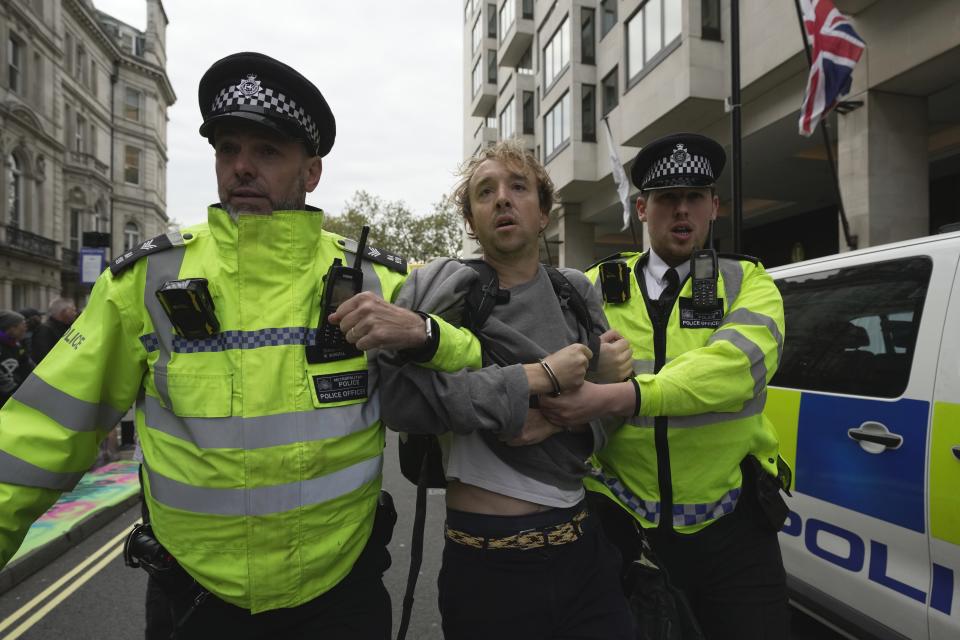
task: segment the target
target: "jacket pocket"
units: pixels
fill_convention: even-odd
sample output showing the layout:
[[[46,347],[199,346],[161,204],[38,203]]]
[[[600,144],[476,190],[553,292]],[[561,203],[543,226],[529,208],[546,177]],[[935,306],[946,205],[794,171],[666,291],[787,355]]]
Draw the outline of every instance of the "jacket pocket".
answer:
[[[170,409],[177,415],[183,417],[228,417],[232,415],[232,374],[200,374],[169,372],[162,373],[157,371],[154,376],[165,376],[170,403]]]

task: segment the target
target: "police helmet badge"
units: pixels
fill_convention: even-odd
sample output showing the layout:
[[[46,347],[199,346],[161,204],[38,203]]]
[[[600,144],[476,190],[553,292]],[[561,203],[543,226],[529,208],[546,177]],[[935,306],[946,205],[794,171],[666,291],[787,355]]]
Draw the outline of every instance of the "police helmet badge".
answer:
[[[241,79],[237,86],[237,88],[244,97],[253,97],[259,95],[261,88],[261,84],[256,75],[254,74],[248,74],[245,78]]]
[[[678,143],[672,153],[671,158],[676,164],[682,165],[689,161],[690,155],[684,144]]]

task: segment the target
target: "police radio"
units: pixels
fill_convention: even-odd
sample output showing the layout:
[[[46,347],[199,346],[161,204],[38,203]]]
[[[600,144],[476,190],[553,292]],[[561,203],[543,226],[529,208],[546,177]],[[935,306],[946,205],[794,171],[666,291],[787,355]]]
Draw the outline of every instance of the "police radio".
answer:
[[[341,304],[362,290],[363,278],[361,262],[365,249],[369,226],[363,226],[353,267],[344,266],[339,258],[335,258],[327,273],[323,278],[323,299],[315,343],[306,347],[306,360],[311,364],[347,359],[361,355],[361,351],[348,342],[340,327],[331,323],[328,318]]]
[[[710,224],[708,240],[705,248],[694,251],[691,257],[692,303],[694,308],[698,310],[711,309],[716,307],[717,303],[718,260],[716,251],[713,247],[713,224],[711,220]]]

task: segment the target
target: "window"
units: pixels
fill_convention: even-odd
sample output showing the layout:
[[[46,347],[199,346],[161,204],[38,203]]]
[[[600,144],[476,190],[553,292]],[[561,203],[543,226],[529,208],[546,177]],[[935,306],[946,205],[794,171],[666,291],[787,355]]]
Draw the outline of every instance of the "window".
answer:
[[[595,64],[595,28],[594,24],[595,10],[592,8],[581,7],[581,62],[585,64]]]
[[[544,150],[547,160],[566,143],[569,139],[570,92],[566,92],[544,116]]]
[[[581,112],[582,126],[581,137],[584,142],[596,142],[596,89],[595,85],[583,84],[581,88]]]
[[[104,212],[104,207],[102,202],[98,201],[94,207],[93,215],[94,213],[95,231],[102,233],[108,233],[110,229],[109,219]]]
[[[534,135],[535,108],[534,101],[534,93],[529,91],[522,91],[522,124],[523,134]]]
[[[721,41],[721,13],[720,0],[701,0],[701,39]]]
[[[70,214],[70,225],[69,248],[75,251],[79,251],[81,239],[82,229],[81,223],[82,217],[82,210],[78,209],[71,209]]]
[[[496,50],[487,50],[487,82],[494,84],[497,82],[497,59]]]
[[[91,60],[90,65],[90,85],[91,90],[95,96],[98,92],[98,75],[96,62],[93,60]]]
[[[490,107],[489,111],[487,113],[483,118],[483,125],[488,128],[495,129],[497,128],[497,120],[495,108],[495,105]]]
[[[534,15],[534,4],[533,0],[522,0],[521,14],[523,19],[533,19]]]
[[[23,179],[21,162],[17,156],[11,153],[7,158],[7,224],[12,227],[19,227],[22,221],[23,207]]]
[[[627,81],[634,79],[655,57],[665,46],[671,43],[681,34],[681,0],[648,0],[627,22]]]
[[[893,398],[901,395],[907,386],[932,263],[928,257],[912,257],[898,260],[833,270],[778,280],[777,285],[783,296],[785,319],[791,335],[785,342],[780,368],[769,384],[799,389]]]
[[[140,185],[140,170],[141,150],[135,147],[128,145],[125,146],[124,163],[124,181],[129,184]]]
[[[481,63],[479,59],[474,66],[472,73],[471,79],[472,85],[472,95],[476,96],[480,90],[482,85],[482,79],[480,67]]]
[[[23,92],[24,73],[23,65],[24,51],[24,47],[23,43],[13,36],[8,37],[8,86],[10,90],[19,93]]]
[[[126,87],[125,91],[124,112],[124,116],[125,118],[139,122],[141,117],[141,92],[131,87]]]
[[[527,49],[521,57],[518,63],[516,70],[519,75],[534,75],[532,56],[533,49],[532,46],[527,48]]]
[[[515,20],[515,2],[512,0],[505,0],[499,11],[499,26],[500,40],[502,41],[506,36],[509,30],[513,27]]]
[[[78,45],[75,61],[74,79],[85,85],[87,84],[87,55],[85,49],[82,45]]]
[[[602,113],[604,117],[618,105],[619,94],[618,87],[618,67],[614,67],[612,71],[605,76],[602,81]]]
[[[87,145],[87,150],[90,155],[96,156],[97,152],[97,134],[96,127],[92,122],[89,127],[89,133]]]
[[[601,27],[601,37],[605,36],[614,26],[618,20],[617,5],[618,0],[601,0],[601,18],[602,22]]]
[[[83,153],[86,151],[85,140],[85,135],[87,126],[86,119],[81,114],[77,113],[74,128],[74,137],[73,150],[77,153]]]
[[[482,29],[480,17],[478,17],[473,27],[472,32],[472,51],[474,55],[479,51],[482,38]]]
[[[549,87],[553,82],[566,68],[569,62],[570,49],[569,34],[569,20],[565,18],[560,26],[553,35],[544,49],[543,59],[544,75],[544,87]]]
[[[141,244],[141,236],[139,228],[137,224],[131,221],[124,226],[124,251],[129,251]]]
[[[32,67],[32,92],[34,104],[41,105],[43,101],[43,71],[42,58],[40,53],[34,53]]]
[[[506,140],[515,137],[516,133],[515,122],[514,103],[514,99],[511,97],[507,104],[501,112],[499,118],[500,139]]]
[[[492,38],[497,38],[497,9],[495,4],[487,4],[487,37]]]

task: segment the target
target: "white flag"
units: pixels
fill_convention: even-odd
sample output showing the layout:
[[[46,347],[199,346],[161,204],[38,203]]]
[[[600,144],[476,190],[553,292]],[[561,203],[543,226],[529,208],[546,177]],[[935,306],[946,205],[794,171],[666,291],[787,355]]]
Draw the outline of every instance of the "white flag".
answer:
[[[603,118],[605,126],[607,143],[609,151],[609,157],[611,162],[612,174],[623,209],[623,226],[621,231],[625,231],[629,227],[631,214],[628,197],[629,191],[629,181],[626,175],[617,153],[617,148],[614,142],[607,118]]]

